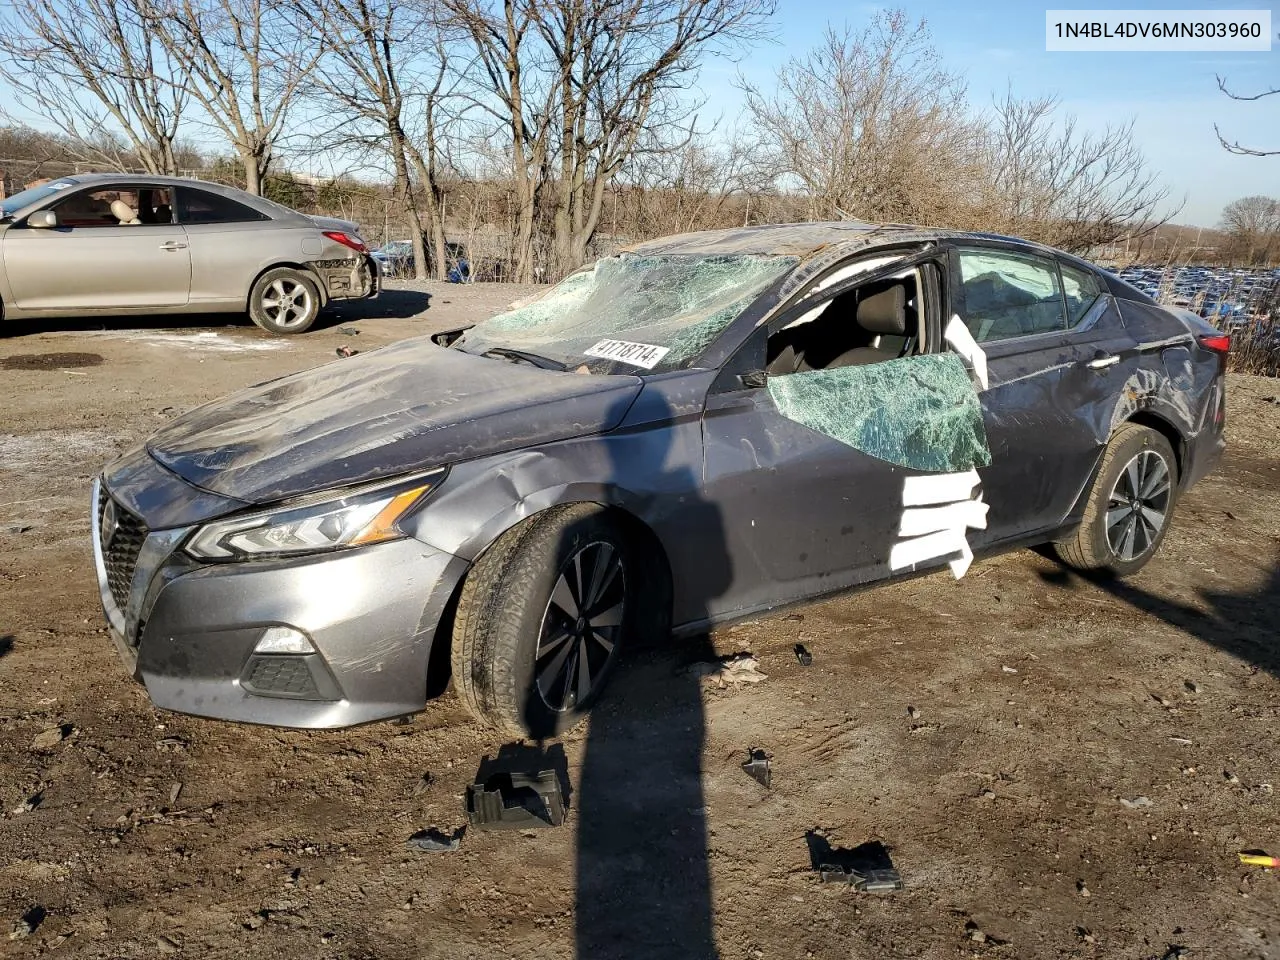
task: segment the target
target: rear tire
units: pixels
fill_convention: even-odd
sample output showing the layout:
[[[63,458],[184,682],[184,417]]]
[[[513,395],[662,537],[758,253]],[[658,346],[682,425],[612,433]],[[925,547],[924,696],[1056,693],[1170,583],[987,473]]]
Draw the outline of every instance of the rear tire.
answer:
[[[319,291],[315,281],[296,268],[280,267],[266,271],[254,284],[249,297],[249,314],[254,323],[263,329],[278,335],[292,335],[304,332],[312,326],[319,313],[321,305]]]
[[[639,566],[628,538],[606,509],[595,504],[576,504],[552,508],[519,524],[499,538],[476,562],[462,587],[453,633],[452,669],[456,691],[475,718],[512,736],[542,738],[554,736],[580,723],[612,673],[622,647],[630,640],[640,616],[637,600]]]
[[[1089,497],[1082,522],[1073,539],[1053,545],[1053,552],[1062,563],[1083,572],[1099,572],[1121,577],[1136,573],[1155,555],[1168,529],[1177,497],[1177,464],[1170,442],[1155,429],[1127,422],[1116,431],[1107,446]]]

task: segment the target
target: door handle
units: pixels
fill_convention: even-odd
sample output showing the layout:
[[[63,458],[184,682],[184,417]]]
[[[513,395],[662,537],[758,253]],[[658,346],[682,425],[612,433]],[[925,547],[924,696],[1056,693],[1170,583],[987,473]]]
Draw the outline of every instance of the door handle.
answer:
[[[1093,359],[1087,362],[1087,366],[1091,369],[1098,370],[1104,369],[1119,363],[1121,358],[1117,355],[1104,353],[1103,351],[1098,351],[1095,355]]]
[[[163,243],[160,247],[161,250],[171,252],[186,249],[188,245],[187,243],[179,241],[170,240]]]

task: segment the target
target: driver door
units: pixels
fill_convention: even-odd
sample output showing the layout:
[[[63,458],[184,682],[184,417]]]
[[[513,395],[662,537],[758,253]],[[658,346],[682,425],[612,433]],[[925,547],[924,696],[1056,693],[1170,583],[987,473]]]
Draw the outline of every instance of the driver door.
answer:
[[[942,351],[937,263],[927,262],[913,270],[919,281],[915,304],[915,341],[898,357],[858,353],[866,339],[859,317],[859,288],[875,282],[876,278],[836,287],[827,295],[807,299],[755,334],[725,366],[707,400],[704,421],[704,496],[719,507],[733,567],[733,586],[712,602],[712,616],[730,615],[800,600],[891,575],[890,555],[901,538],[905,481],[926,472],[888,459],[872,442],[859,448],[796,419],[795,408],[775,381],[800,376],[811,398],[808,423],[827,422],[838,427],[865,406],[877,405],[876,392],[886,379],[876,380],[873,364],[892,361],[893,381],[940,358],[926,356]],[[827,335],[799,345],[794,332],[826,301]],[[922,416],[906,404],[886,416],[899,439],[929,425],[908,421]],[[842,359],[843,366],[798,370],[786,351],[818,356],[820,364]],[[913,565],[923,569],[948,562],[945,555]],[[854,357],[838,339],[845,328]],[[981,429],[975,390],[971,399]],[[864,436],[877,435],[874,426]]]
[[[21,223],[4,232],[2,256],[16,306],[24,310],[91,311],[97,309],[144,309],[187,305],[192,270],[185,229],[173,222],[172,188],[131,185],[97,186],[70,194],[48,208],[58,216],[57,228],[33,228]]]

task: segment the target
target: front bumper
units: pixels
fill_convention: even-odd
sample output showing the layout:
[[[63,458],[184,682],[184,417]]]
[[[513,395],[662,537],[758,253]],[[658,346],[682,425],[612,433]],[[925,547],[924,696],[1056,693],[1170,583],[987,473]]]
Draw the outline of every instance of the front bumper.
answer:
[[[121,572],[110,524],[102,522],[105,503],[114,503],[98,480],[94,485],[94,553],[102,601],[112,636],[130,672],[143,683],[156,706],[199,716],[300,728],[341,727],[420,711],[426,702],[428,664],[438,623],[467,566],[465,561],[411,539],[300,559],[200,565],[178,549],[194,527],[143,532],[132,570]],[[307,654],[258,654],[253,650],[267,628],[284,626],[307,635],[316,652]]]

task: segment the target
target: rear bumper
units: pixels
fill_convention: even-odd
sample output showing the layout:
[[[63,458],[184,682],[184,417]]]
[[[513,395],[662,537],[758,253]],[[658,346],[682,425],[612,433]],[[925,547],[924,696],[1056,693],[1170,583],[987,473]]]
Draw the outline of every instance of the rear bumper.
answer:
[[[104,608],[112,637],[131,675],[142,681],[157,707],[206,717],[298,728],[343,727],[422,710],[426,700],[428,665],[438,623],[467,567],[465,561],[410,539],[298,560],[196,565],[177,548],[193,528],[148,533],[133,572],[125,611],[116,604],[104,565],[100,516],[95,512],[94,552]],[[312,653],[268,654],[254,652],[266,629],[285,626],[304,635],[314,648]]]
[[[375,259],[367,254],[357,255],[347,258],[314,261],[309,264],[320,280],[324,295],[327,300],[374,298],[380,293],[381,270]]]

